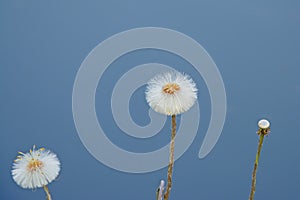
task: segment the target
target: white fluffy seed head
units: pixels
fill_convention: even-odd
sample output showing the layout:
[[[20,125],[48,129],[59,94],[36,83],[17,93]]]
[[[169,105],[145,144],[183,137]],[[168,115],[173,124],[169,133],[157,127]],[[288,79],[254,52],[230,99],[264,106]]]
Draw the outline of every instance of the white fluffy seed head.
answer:
[[[162,74],[158,75],[151,79],[148,83],[146,90],[146,99],[150,107],[157,112],[167,115],[177,115],[187,111],[192,107],[195,102],[197,98],[197,90],[195,82],[187,75],[182,74],[176,71],[172,71]]]
[[[266,129],[270,127],[270,122],[269,121],[265,119],[261,119],[258,123],[259,128],[264,129]]]
[[[60,169],[60,162],[55,154],[43,148],[36,150],[34,146],[30,152],[26,153],[19,152],[20,155],[18,156],[13,165],[12,174],[13,179],[17,184],[23,188],[28,188],[30,189],[42,187],[48,184],[54,180],[59,175]]]

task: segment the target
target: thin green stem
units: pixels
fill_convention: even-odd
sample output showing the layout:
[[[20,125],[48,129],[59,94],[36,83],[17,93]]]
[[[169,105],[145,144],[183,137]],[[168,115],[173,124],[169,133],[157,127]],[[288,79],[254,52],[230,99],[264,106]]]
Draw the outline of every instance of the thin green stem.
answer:
[[[167,183],[166,192],[164,195],[164,200],[168,200],[169,198],[170,193],[172,185],[172,177],[174,162],[174,152],[176,129],[176,115],[172,115],[172,124],[171,139],[170,150],[170,154],[168,170],[168,179]]]
[[[47,195],[47,199],[45,200],[52,200],[51,195],[47,186],[45,184],[43,187],[46,194]]]
[[[260,153],[261,151],[264,138],[265,135],[262,133],[260,133],[260,137],[259,141],[258,148],[255,161],[254,166],[254,167],[252,175],[252,179],[251,190],[249,200],[253,200],[254,199],[254,195],[256,187],[256,179],[257,169],[259,161]]]

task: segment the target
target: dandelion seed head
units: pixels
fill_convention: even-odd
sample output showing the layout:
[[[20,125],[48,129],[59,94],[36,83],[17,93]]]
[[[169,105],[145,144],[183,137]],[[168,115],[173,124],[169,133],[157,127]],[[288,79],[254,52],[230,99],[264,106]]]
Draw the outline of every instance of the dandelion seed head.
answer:
[[[146,99],[150,107],[157,112],[167,115],[177,115],[187,111],[192,107],[195,102],[197,98],[197,90],[196,85],[192,79],[187,75],[185,75],[176,71],[173,71],[158,75],[151,79],[148,83],[146,91]]]
[[[18,152],[19,154],[13,164],[12,175],[13,179],[17,184],[23,188],[30,188],[30,189],[42,187],[46,185],[55,180],[58,175],[60,171],[60,163],[56,155],[48,150],[43,149],[45,148],[35,149],[35,145],[28,153]]]

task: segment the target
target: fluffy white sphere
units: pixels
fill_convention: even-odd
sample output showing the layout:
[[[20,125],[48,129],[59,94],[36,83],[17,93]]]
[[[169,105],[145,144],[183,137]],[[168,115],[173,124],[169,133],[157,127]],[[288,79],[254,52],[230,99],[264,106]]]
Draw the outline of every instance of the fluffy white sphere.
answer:
[[[43,148],[36,150],[34,146],[30,152],[26,153],[19,152],[20,155],[18,156],[13,165],[12,174],[13,179],[17,184],[23,188],[30,188],[30,189],[42,187],[48,184],[54,180],[58,176],[60,169],[60,162],[55,154]]]
[[[188,110],[192,107],[195,102],[197,98],[197,90],[196,85],[192,79],[187,75],[182,74],[176,71],[172,71],[162,74],[158,75],[151,79],[148,83],[146,91],[146,99],[151,108],[157,112],[167,115],[177,115],[182,113]]]

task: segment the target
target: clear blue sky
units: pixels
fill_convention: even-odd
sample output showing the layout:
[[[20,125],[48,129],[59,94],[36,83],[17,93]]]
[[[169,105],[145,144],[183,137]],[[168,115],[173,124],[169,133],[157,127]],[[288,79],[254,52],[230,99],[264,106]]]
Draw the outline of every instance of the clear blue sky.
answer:
[[[272,123],[270,136],[266,138],[262,151],[257,182],[256,200],[267,200],[300,199],[299,123],[300,115],[299,101],[300,97],[299,65],[300,39],[300,2],[295,0],[240,1],[236,0],[218,1],[214,0],[160,1],[156,0],[148,1],[135,0],[113,1],[80,0],[76,1],[8,0],[1,0],[0,5],[0,172],[0,200],[43,199],[45,193],[41,190],[32,191],[22,189],[15,184],[10,175],[11,165],[18,151],[26,151],[34,144],[47,147],[57,153],[62,163],[62,169],[59,179],[49,185],[54,200],[71,199],[75,200],[90,199],[140,199],[151,200],[155,199],[155,191],[160,179],[166,177],[167,168],[144,174],[128,174],[111,169],[99,162],[90,155],[81,142],[76,131],[72,114],[72,90],[76,74],[83,60],[92,49],[102,41],[114,34],[133,28],[150,26],[170,28],[181,32],[193,38],[207,50],[217,65],[223,78],[226,89],[228,108],[225,125],[219,141],[211,153],[203,160],[198,159],[198,152],[210,119],[210,104],[208,91],[201,77],[195,77],[199,90],[199,102],[201,109],[201,118],[200,127],[196,139],[188,150],[175,164],[173,189],[171,199],[239,200],[248,199],[251,181],[251,175],[258,139],[256,133],[258,120],[266,116]],[[103,127],[113,133],[108,136],[115,144],[132,151],[142,152],[167,143],[168,137],[160,133],[162,144],[150,140],[144,141],[126,137],[116,125],[109,111],[109,100],[113,86],[120,76],[137,64],[155,62],[167,64],[181,71],[194,74],[192,68],[178,57],[164,52],[147,50],[131,53],[119,59],[109,67],[102,81],[106,88],[98,87],[96,99],[104,99],[104,103],[96,102],[98,118],[104,120]],[[144,91],[141,87],[132,98],[131,107],[132,117],[138,124],[145,125],[150,121],[147,117],[148,108],[143,95]],[[120,71],[118,65],[124,66]]]

